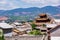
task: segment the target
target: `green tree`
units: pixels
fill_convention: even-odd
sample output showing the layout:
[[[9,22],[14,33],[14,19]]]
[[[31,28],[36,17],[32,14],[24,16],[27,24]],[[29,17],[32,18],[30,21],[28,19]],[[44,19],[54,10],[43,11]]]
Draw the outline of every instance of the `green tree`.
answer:
[[[2,29],[0,29],[0,40],[4,40],[4,35]]]
[[[36,26],[33,22],[31,25],[32,26],[32,30],[34,30]]]

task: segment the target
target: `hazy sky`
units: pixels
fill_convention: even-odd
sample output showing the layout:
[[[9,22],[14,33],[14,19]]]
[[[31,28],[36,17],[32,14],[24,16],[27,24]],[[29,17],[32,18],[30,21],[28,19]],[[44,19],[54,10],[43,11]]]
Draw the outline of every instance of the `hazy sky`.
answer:
[[[60,5],[60,0],[0,0],[0,10],[8,10],[18,8],[22,8],[35,7],[39,7],[40,8],[46,6],[56,6]]]

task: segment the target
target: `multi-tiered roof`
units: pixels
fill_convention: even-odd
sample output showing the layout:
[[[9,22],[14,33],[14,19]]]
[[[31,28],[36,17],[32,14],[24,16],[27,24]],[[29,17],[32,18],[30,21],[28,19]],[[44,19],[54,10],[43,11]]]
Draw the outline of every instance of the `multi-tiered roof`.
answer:
[[[34,24],[35,23],[37,25],[41,25],[47,23],[52,23],[52,19],[50,18],[49,17],[47,14],[40,14],[38,18],[35,18]]]

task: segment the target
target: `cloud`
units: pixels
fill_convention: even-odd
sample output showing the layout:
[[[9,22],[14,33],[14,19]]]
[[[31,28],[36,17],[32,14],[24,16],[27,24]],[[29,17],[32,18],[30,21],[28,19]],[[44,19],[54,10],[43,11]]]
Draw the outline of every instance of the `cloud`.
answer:
[[[21,0],[21,1],[32,4],[38,4],[49,5],[56,6],[60,4],[60,2],[59,4],[60,0]]]
[[[5,4],[8,3],[4,0],[0,0],[0,4]]]
[[[13,9],[18,7],[16,6],[15,3],[12,2],[14,1],[6,0],[0,0],[0,10],[8,10]]]
[[[0,0],[0,10],[9,10],[17,8],[21,8],[34,7],[41,7],[39,8],[46,6],[56,6],[60,5],[60,0]]]

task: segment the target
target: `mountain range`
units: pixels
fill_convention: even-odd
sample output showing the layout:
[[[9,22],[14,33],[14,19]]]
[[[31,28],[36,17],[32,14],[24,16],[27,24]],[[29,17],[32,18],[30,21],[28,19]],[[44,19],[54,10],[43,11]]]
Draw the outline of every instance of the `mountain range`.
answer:
[[[54,7],[54,6],[47,6],[42,8],[38,8],[38,7],[30,7],[30,8],[17,8],[17,9],[12,9],[12,10],[0,10],[0,16],[8,16],[8,17],[11,17],[14,16],[15,17],[15,16],[18,17],[19,16],[22,19],[22,18],[27,18],[28,19],[30,18],[30,19],[32,19],[37,16],[38,14],[41,14],[41,13],[47,13],[52,15],[60,14],[60,6],[59,7]],[[21,17],[22,17],[22,18]]]

